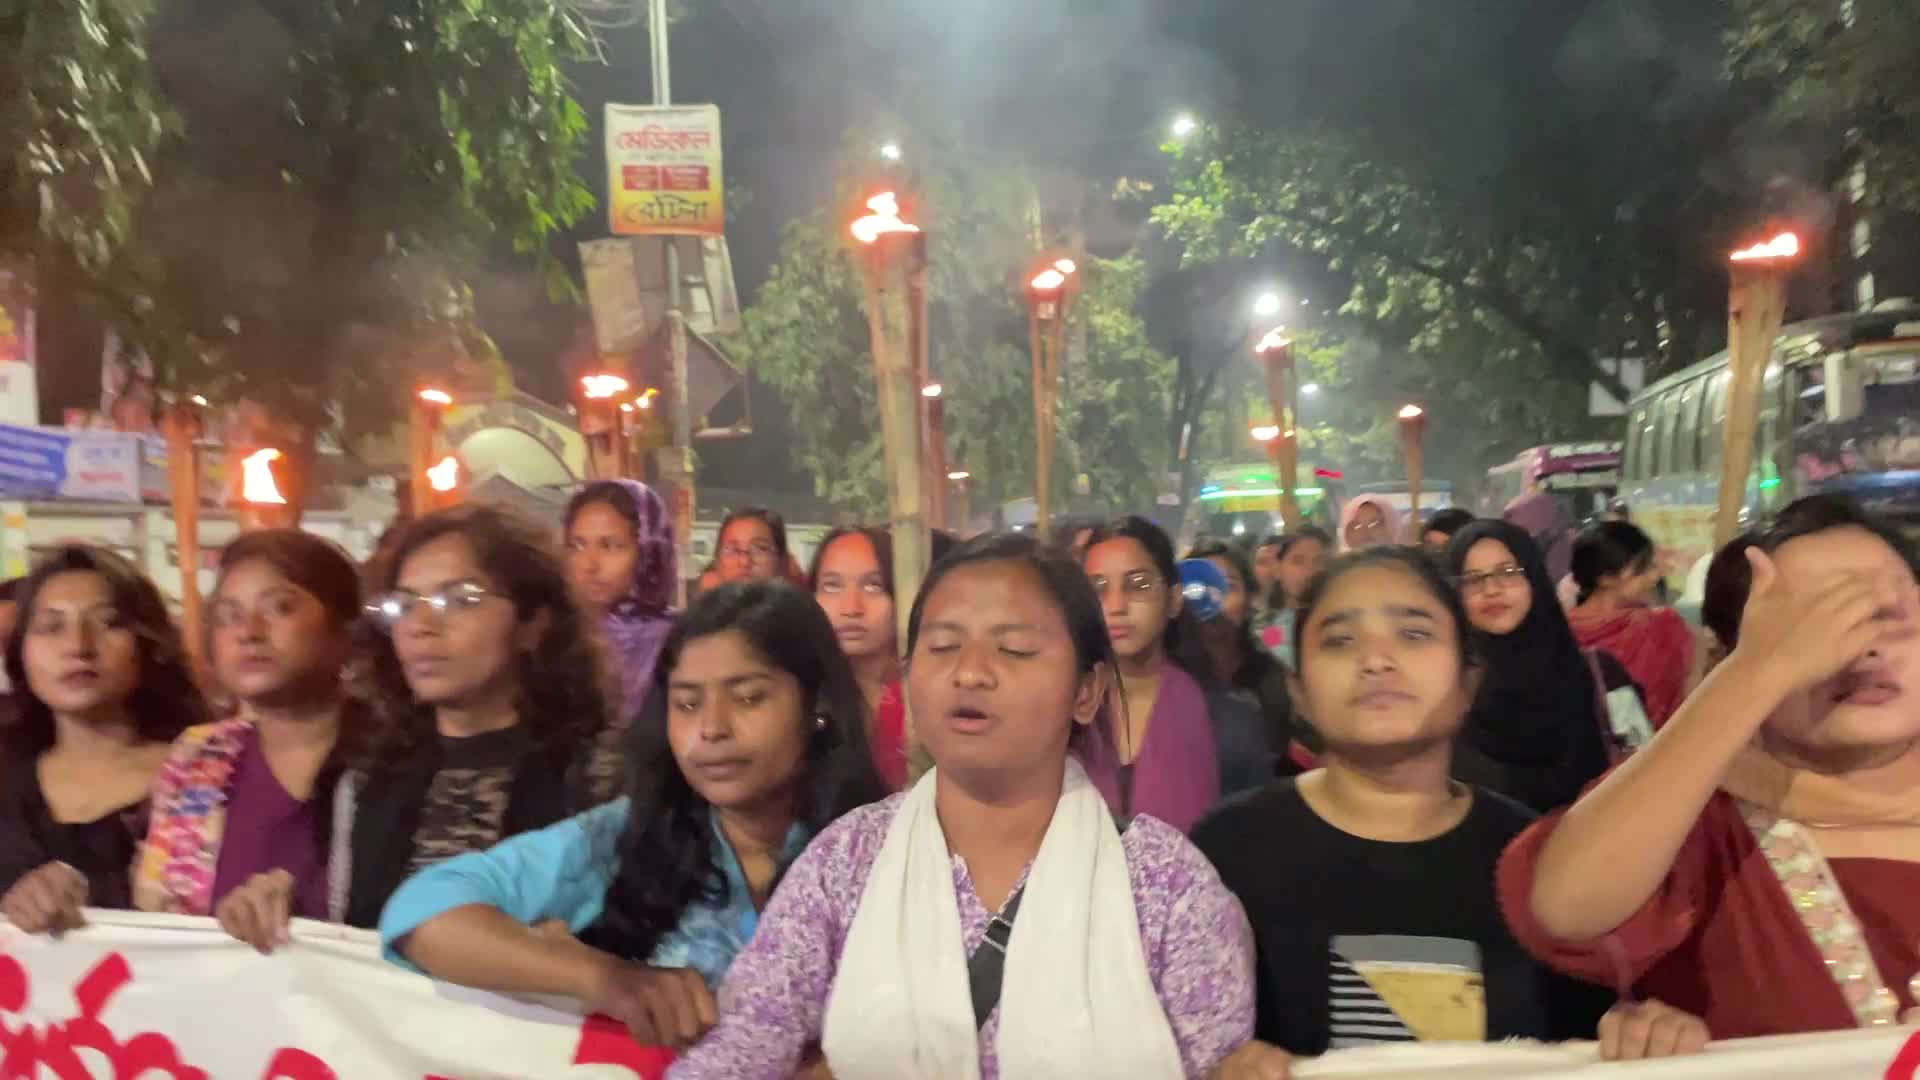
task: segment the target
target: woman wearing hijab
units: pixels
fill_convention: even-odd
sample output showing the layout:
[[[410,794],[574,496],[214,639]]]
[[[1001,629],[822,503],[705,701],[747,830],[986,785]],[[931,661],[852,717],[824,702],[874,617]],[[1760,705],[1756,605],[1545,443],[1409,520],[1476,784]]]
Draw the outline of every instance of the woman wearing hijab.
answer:
[[[671,512],[665,499],[649,486],[632,480],[618,479],[591,483],[574,496],[564,517],[570,581],[584,612],[596,621],[613,656],[623,694],[621,716],[631,716],[639,711],[660,647],[673,623],[667,611],[674,593],[676,560]]]
[[[1524,530],[1542,554],[1549,581],[1555,585],[1551,594],[1561,599],[1565,607],[1571,607],[1575,597],[1575,588],[1569,580],[1572,562],[1572,528],[1569,516],[1558,500],[1544,492],[1533,492],[1517,497],[1509,503],[1503,513],[1504,520]]]
[[[1447,566],[1461,593],[1469,620],[1478,632],[1485,665],[1481,685],[1466,724],[1456,768],[1457,776],[1500,792],[1542,814],[1570,804],[1586,785],[1603,773],[1618,750],[1651,736],[1635,689],[1625,670],[1609,656],[1583,653],[1556,598],[1539,551],[1524,529],[1504,521],[1479,521],[1460,531],[1448,545]]]
[[[1376,495],[1359,495],[1347,502],[1342,513],[1340,529],[1341,551],[1351,552],[1400,542],[1401,513],[1386,498]]]

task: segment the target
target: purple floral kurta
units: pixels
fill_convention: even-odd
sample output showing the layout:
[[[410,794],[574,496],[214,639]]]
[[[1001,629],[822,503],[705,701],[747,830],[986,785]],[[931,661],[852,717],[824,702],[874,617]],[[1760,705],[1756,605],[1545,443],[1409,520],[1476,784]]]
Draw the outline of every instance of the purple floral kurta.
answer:
[[[870,873],[903,795],[853,811],[824,831],[792,865],[763,914],[755,935],[730,969],[720,995],[720,1022],[700,1044],[669,1068],[669,1080],[784,1080],[792,1075],[806,1048],[818,1042],[839,958]],[[1122,839],[1148,968],[1189,1076],[1201,1077],[1252,1036],[1254,1019],[1253,944],[1245,914],[1204,857],[1176,830],[1152,817],[1136,817]],[[991,916],[977,898],[964,860],[952,857],[953,877],[967,951],[978,947]],[[997,1007],[980,1033],[981,1079],[998,1080],[996,1047],[999,1013]]]

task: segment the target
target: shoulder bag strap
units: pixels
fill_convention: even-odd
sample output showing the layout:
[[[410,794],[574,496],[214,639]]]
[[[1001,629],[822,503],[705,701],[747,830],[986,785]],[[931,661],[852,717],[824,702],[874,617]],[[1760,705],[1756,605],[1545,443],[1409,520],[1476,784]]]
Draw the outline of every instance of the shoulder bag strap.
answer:
[[[1003,986],[1005,961],[1013,922],[1024,894],[1024,885],[1021,890],[1013,894],[990,921],[980,944],[969,958],[968,967],[971,1000],[977,1029],[981,1028],[998,1004]]]

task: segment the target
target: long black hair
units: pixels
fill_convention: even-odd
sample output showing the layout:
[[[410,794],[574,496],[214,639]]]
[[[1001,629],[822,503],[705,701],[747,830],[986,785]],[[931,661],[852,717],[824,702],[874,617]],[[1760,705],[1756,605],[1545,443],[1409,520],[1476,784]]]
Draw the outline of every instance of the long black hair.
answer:
[[[1588,526],[1576,535],[1572,550],[1571,572],[1578,589],[1578,601],[1583,604],[1590,599],[1604,578],[1626,572],[1640,573],[1651,567],[1655,554],[1654,542],[1646,533],[1631,523],[1619,521],[1604,521]]]
[[[1170,594],[1170,598],[1180,596],[1181,584],[1172,543],[1165,531],[1148,519],[1137,515],[1127,515],[1095,529],[1080,556],[1084,570],[1085,559],[1097,545],[1114,540],[1132,540],[1144,548]],[[1180,610],[1167,624],[1163,637],[1163,651],[1169,659],[1204,687],[1217,687],[1220,682],[1213,671],[1210,657],[1206,653],[1198,619],[1183,604]]]
[[[866,739],[867,705],[824,613],[812,598],[779,581],[727,584],[702,595],[678,620],[663,643],[648,693],[628,735],[630,807],[619,835],[603,838],[618,850],[618,871],[607,889],[603,915],[582,937],[592,945],[631,959],[645,960],[692,902],[722,902],[728,884],[713,856],[713,830],[708,806],[681,773],[668,740],[668,686],[685,648],[695,640],[730,631],[742,634],[762,660],[794,676],[804,693],[808,732],[805,765],[795,800],[795,821],[813,835],[853,808],[884,798],[887,790],[874,768]],[[813,716],[824,721],[819,730],[812,727]]]
[[[6,752],[27,761],[54,747],[57,730],[51,710],[33,691],[24,666],[24,641],[31,629],[39,594],[53,577],[66,573],[94,573],[105,582],[120,625],[132,630],[136,638],[140,671],[125,708],[139,738],[144,743],[170,742],[188,727],[208,721],[208,709],[194,679],[184,644],[159,591],[135,566],[117,554],[101,548],[75,544],[54,549],[17,587],[18,616],[5,648],[5,666],[15,694],[13,706],[0,720]]]
[[[1324,551],[1333,552],[1337,549],[1332,535],[1318,526],[1306,525],[1297,529],[1269,537],[1261,543],[1260,547],[1273,547],[1276,561],[1285,559],[1292,549],[1302,542],[1310,540],[1320,543]],[[1293,599],[1287,596],[1281,582],[1275,580],[1266,599],[1268,609],[1275,611],[1284,611],[1293,605]]]
[[[583,760],[611,720],[616,699],[602,654],[585,615],[574,600],[564,568],[547,527],[521,513],[494,505],[464,504],[412,521],[384,547],[369,570],[369,591],[376,596],[394,588],[405,560],[422,547],[447,536],[461,536],[471,547],[480,566],[512,603],[521,624],[545,614],[547,628],[538,645],[518,658],[516,715],[544,749],[570,748]],[[415,699],[390,636],[370,620],[362,620],[359,647],[367,672],[378,731],[373,764],[394,762],[433,738],[434,710]]]
[[[944,578],[964,566],[1010,562],[1032,571],[1063,618],[1074,650],[1076,673],[1081,678],[1097,670],[1117,673],[1117,662],[1107,630],[1099,597],[1095,594],[1083,568],[1068,550],[1057,548],[1027,533],[1006,532],[986,534],[961,542],[932,566],[909,613],[906,653],[911,663],[927,601]],[[1073,730],[1068,747],[1081,755],[1110,753],[1113,745],[1113,718],[1110,702],[1103,702],[1090,726]],[[1120,693],[1117,677],[1113,692]]]
[[[815,547],[808,571],[807,582],[809,591],[817,592],[822,562],[827,551],[838,540],[855,535],[865,537],[872,546],[879,568],[884,589],[891,598],[895,590],[891,534],[883,528],[859,526],[842,526],[829,531]]]

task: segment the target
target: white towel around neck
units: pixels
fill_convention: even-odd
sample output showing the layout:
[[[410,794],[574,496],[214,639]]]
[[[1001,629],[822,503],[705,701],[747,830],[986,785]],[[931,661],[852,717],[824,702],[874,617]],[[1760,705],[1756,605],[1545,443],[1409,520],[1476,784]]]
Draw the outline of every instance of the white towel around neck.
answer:
[[[1076,761],[1068,759],[1062,795],[1033,864],[1012,929],[1000,998],[997,1046],[1000,1075],[1008,1080],[1119,1080],[1175,1080],[1185,1075],[1178,1048],[1147,968],[1122,841],[1103,799]],[[829,1066],[840,1080],[976,1080],[980,1075],[978,1045],[951,857],[935,809],[936,772],[930,770],[903,798],[872,869],[840,957],[824,1020],[822,1045]]]

